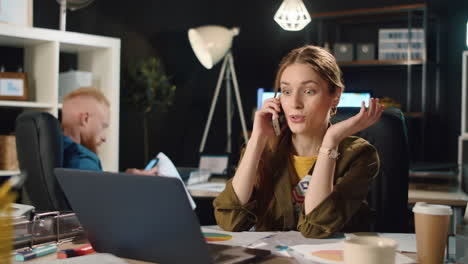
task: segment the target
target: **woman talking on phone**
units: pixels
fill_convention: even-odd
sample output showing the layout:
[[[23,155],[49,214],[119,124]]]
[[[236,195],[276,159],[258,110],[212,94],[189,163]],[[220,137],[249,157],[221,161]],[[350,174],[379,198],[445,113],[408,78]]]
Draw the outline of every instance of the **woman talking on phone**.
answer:
[[[363,101],[359,114],[332,125],[329,119],[335,115],[340,96],[344,88],[341,78],[341,72],[334,57],[324,49],[314,46],[305,46],[292,50],[281,62],[275,79],[275,92],[281,91],[280,96],[265,101],[261,109],[256,112],[251,138],[246,146],[234,177],[228,181],[225,189],[214,201],[215,216],[219,226],[228,231],[245,231],[254,226],[256,231],[271,231],[298,230],[306,237],[323,238],[339,232],[367,231],[373,218],[373,214],[366,201],[369,185],[379,169],[379,159],[376,149],[365,140],[352,135],[378,122],[383,110],[377,99],[371,98],[367,110]],[[280,128],[277,135],[271,121],[278,122]]]

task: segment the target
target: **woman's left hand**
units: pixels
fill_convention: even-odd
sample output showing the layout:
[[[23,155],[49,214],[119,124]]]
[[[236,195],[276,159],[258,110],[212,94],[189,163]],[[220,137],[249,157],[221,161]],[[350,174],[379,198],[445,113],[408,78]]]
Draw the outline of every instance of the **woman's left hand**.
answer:
[[[334,124],[329,127],[322,142],[322,146],[330,148],[335,148],[341,141],[347,137],[352,135],[376,123],[380,118],[383,111],[383,106],[379,103],[379,99],[371,98],[369,102],[369,107],[367,111],[363,100],[361,108],[359,113],[343,121]]]

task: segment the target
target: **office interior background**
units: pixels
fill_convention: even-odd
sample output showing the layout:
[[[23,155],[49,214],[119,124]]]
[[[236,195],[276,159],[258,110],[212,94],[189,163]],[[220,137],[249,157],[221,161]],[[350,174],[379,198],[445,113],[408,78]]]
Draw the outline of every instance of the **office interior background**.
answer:
[[[141,114],[125,101],[128,65],[134,61],[156,55],[161,59],[172,82],[177,87],[174,103],[164,115],[156,109],[149,116],[149,154],[154,155],[161,151],[165,153],[179,166],[198,166],[199,154],[198,150],[221,65],[220,63],[210,70],[205,69],[194,55],[187,36],[187,29],[204,25],[217,25],[240,28],[240,33],[233,41],[232,51],[248,128],[252,127],[252,113],[257,103],[257,88],[272,89],[277,67],[281,58],[294,48],[307,44],[317,44],[319,31],[317,20],[313,20],[305,29],[297,32],[285,31],[272,19],[282,1],[224,1],[201,0],[197,1],[97,0],[87,7],[67,14],[67,31],[121,38],[121,62],[120,149],[119,166],[121,170],[131,167],[142,167],[148,162],[144,156],[143,125]],[[426,1],[374,0],[336,1],[306,0],[305,4],[310,13],[318,13],[425,3],[430,14],[428,22],[428,59],[434,61],[436,50],[440,50],[440,94],[435,93],[434,65],[428,65],[427,83],[428,91],[426,118],[424,128],[420,118],[408,116],[411,164],[434,163],[456,164],[461,114],[461,54],[467,47],[466,38],[468,15],[468,1],[458,0],[449,1],[435,0]],[[375,67],[342,67],[347,91],[371,90],[375,97],[390,97],[402,105],[405,112],[406,98],[407,66],[379,66]],[[216,109],[206,146],[206,153],[219,154],[225,151],[225,97],[223,89]],[[350,22],[343,27],[341,41],[354,43],[371,42],[378,48],[377,32],[380,20],[375,23],[353,21],[351,16]],[[59,29],[59,6],[55,0],[35,0],[34,5],[34,27]],[[0,47],[2,62],[13,67],[20,66],[23,60],[22,49]],[[413,111],[418,112],[421,108],[421,71],[415,65],[412,70],[414,86],[412,97]],[[237,109],[233,119],[233,144],[232,163],[236,162],[243,141]],[[14,129],[15,110],[1,108],[2,132],[8,133]],[[76,64],[76,57],[63,55],[59,71],[67,71]],[[435,31],[438,26],[440,30],[440,40],[435,39]],[[394,26],[405,27],[404,18]]]

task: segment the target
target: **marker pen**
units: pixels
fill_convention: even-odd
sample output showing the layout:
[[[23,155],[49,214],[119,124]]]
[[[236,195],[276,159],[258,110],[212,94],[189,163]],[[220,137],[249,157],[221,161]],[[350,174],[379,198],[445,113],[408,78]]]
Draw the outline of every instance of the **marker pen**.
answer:
[[[15,260],[18,261],[25,261],[50,254],[51,254],[57,251],[57,247],[55,244],[51,244],[46,246],[35,248],[31,250],[22,251],[17,253],[15,256]]]

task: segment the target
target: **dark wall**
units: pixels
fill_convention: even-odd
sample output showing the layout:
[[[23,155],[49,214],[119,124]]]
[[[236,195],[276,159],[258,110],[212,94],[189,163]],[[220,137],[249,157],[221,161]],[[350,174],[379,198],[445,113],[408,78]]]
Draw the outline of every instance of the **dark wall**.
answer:
[[[198,149],[220,68],[220,64],[208,71],[199,64],[188,43],[187,30],[192,27],[209,24],[240,27],[240,35],[234,39],[233,51],[244,111],[249,127],[251,126],[251,114],[256,102],[256,89],[260,87],[271,88],[277,66],[281,58],[291,49],[313,41],[317,32],[313,22],[305,30],[298,32],[285,32],[272,19],[282,1],[221,1],[209,0],[191,1],[97,0],[85,9],[69,13],[67,30],[122,38],[122,77],[121,94],[124,94],[126,65],[132,60],[158,54],[163,60],[168,72],[177,87],[175,105],[166,116],[151,115],[150,153],[165,152],[179,165],[196,166],[198,162]],[[429,8],[440,15],[443,37],[441,43],[443,57],[441,107],[439,113],[433,113],[428,127],[433,129],[425,143],[428,150],[426,160],[456,162],[457,145],[460,123],[461,52],[465,47],[465,28],[468,12],[466,1],[450,1],[450,7],[441,0],[428,1]],[[120,168],[144,166],[141,118],[131,107],[121,103],[121,143]],[[373,89],[376,96],[390,96],[401,100],[400,84],[405,77],[397,72],[390,81],[382,81],[392,69],[354,69],[344,70],[345,83],[349,89]],[[417,3],[422,1],[357,0],[353,1],[306,1],[306,7],[313,13],[361,8],[370,8]],[[225,137],[225,100],[223,92],[220,97],[207,144],[207,152],[220,153],[224,151]],[[55,1],[35,1],[34,14],[35,27],[58,28],[58,6]],[[234,152],[238,152],[238,146],[242,144],[238,114],[233,119],[233,142]],[[379,89],[374,87],[388,87]]]

